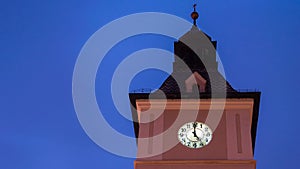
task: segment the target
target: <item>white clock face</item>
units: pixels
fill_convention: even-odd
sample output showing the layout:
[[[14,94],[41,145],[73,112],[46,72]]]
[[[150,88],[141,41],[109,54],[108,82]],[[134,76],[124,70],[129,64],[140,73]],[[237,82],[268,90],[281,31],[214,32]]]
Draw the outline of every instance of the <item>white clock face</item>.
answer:
[[[201,148],[209,144],[212,139],[212,135],[213,133],[209,126],[203,123],[199,122],[191,122],[184,124],[178,131],[178,139],[180,142],[182,144],[190,148]]]

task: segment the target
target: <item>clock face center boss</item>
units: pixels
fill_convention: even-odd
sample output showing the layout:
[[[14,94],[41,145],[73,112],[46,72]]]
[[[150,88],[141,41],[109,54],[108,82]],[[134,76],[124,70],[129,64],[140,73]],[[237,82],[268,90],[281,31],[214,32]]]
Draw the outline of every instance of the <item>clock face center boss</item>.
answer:
[[[213,133],[211,129],[208,125],[201,122],[190,122],[183,125],[183,126],[179,128],[178,133],[178,139],[181,144],[187,147],[192,148],[201,148],[207,145],[211,142]]]

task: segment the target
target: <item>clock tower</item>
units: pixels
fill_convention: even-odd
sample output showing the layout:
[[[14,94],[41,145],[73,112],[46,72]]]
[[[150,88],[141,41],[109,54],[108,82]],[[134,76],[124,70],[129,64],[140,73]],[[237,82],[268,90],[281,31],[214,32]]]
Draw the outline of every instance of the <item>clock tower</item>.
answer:
[[[173,72],[162,84],[159,89],[152,93],[129,93],[130,97],[134,126],[138,149],[137,158],[134,163],[135,169],[148,169],[152,168],[161,169],[256,169],[256,162],[253,158],[259,109],[260,97],[260,92],[243,92],[235,90],[218,70],[218,64],[216,60],[216,54],[217,42],[198,28],[196,22],[198,15],[194,6],[194,10],[191,15],[194,21],[194,24],[191,29],[174,43],[174,53]]]

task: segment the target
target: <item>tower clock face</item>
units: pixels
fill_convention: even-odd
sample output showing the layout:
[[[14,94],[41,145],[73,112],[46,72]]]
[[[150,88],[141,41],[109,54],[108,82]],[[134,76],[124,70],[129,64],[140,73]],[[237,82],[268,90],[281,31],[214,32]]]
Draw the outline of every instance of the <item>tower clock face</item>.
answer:
[[[209,126],[203,123],[199,122],[191,122],[184,124],[178,131],[178,139],[182,145],[186,146],[190,148],[201,148],[209,144],[212,139],[213,132],[212,131]]]

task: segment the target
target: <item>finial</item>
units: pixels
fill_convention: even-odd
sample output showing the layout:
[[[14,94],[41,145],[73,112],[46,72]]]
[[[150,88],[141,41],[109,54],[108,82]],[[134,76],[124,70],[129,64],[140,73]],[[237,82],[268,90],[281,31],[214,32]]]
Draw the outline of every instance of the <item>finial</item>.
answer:
[[[193,6],[194,10],[191,14],[191,18],[192,16],[194,26],[197,26],[196,21],[198,19],[199,15],[196,11],[196,8],[197,4],[194,4]]]

